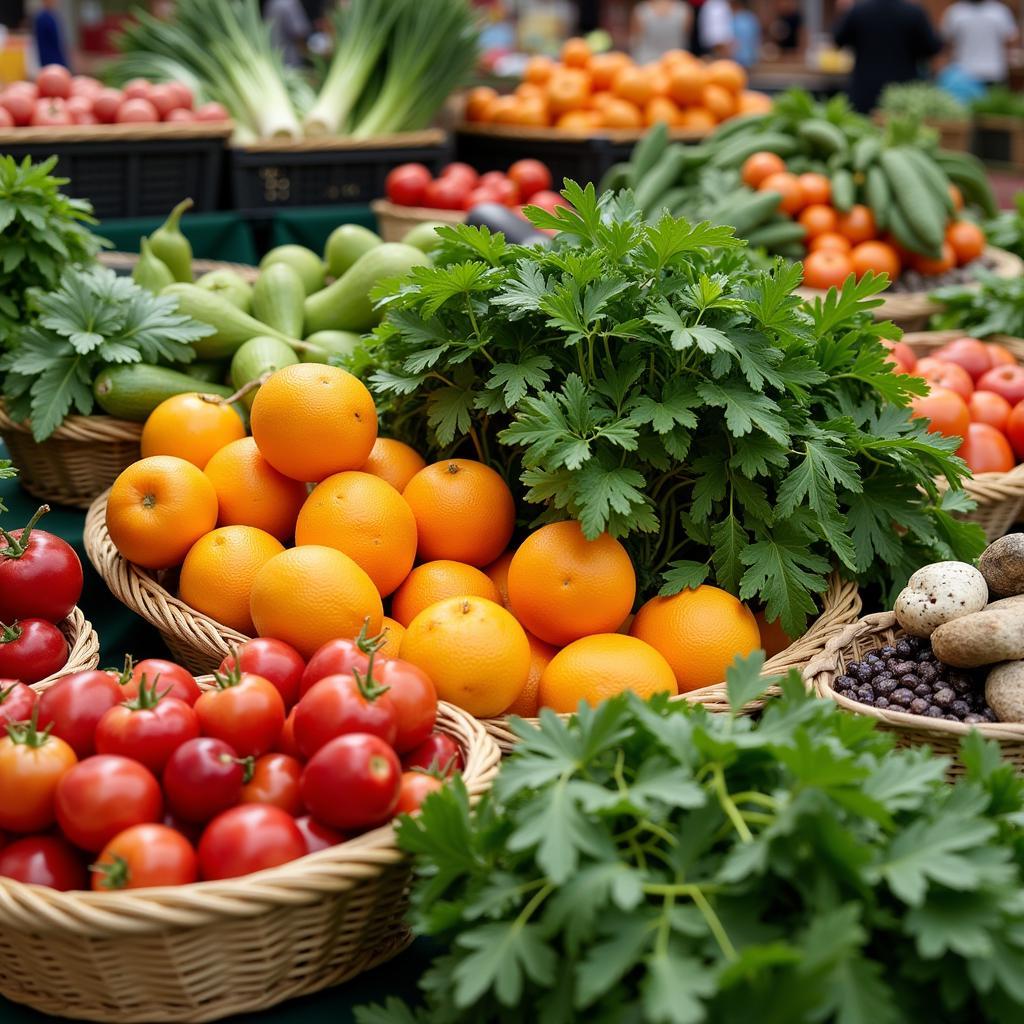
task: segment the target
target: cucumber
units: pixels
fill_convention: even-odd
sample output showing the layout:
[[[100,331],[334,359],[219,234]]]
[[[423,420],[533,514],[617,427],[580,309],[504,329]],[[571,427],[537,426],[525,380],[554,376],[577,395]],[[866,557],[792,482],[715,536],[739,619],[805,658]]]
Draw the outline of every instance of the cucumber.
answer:
[[[197,361],[180,366],[180,370],[197,381],[218,384],[223,384],[227,377],[228,367],[224,361]]]
[[[253,289],[252,314],[259,321],[289,337],[300,337],[302,333],[304,313],[305,290],[302,280],[290,264],[281,262],[272,264],[263,270]]]
[[[813,148],[826,154],[838,154],[845,153],[848,147],[845,135],[837,126],[828,121],[817,119],[801,122],[797,127],[797,134],[805,142]]]
[[[302,351],[300,356],[301,362],[314,363],[328,363],[333,355],[344,361],[351,357],[360,343],[361,335],[352,332],[327,330],[314,333],[305,339],[308,344],[316,346],[316,349],[307,349]]]
[[[384,243],[361,257],[343,276],[326,288],[305,298],[305,328],[308,333],[329,330],[365,331],[377,325],[383,314],[374,308],[369,297],[372,290],[383,280],[407,274],[413,266],[430,264],[429,258],[421,250],[399,243]]]
[[[940,198],[930,192],[920,177],[919,169],[908,156],[905,148],[900,147],[887,150],[881,155],[881,165],[886,175],[895,207],[899,209],[911,232],[920,239],[929,253],[941,250],[946,224],[946,212]]]
[[[325,283],[326,269],[324,263],[316,253],[302,245],[288,244],[275,247],[264,256],[259,265],[261,271],[274,264],[280,262],[289,264],[298,274],[303,283],[307,296],[323,288]]]
[[[630,159],[630,163],[634,180],[640,181],[655,167],[668,147],[668,132],[667,125],[663,122],[659,122],[652,127],[640,140],[633,149]]]
[[[890,215],[891,199],[888,182],[884,172],[880,166],[874,164],[866,171],[865,188],[866,201],[872,212],[877,226],[883,229],[888,228]]]
[[[291,347],[275,338],[264,336],[260,336],[247,340],[236,352],[231,363],[231,381],[236,391],[240,390],[247,384],[260,378],[265,374],[299,362],[299,358]],[[252,403],[258,389],[253,389],[239,399],[247,408],[251,408]]]
[[[334,229],[328,238],[325,246],[324,259],[329,274],[336,278],[341,276],[365,253],[382,244],[382,238],[374,232],[360,225],[354,224],[346,224]]]
[[[784,221],[762,225],[749,233],[748,238],[751,247],[760,247],[772,250],[778,247],[801,241],[806,237],[806,229],[798,223]]]
[[[882,149],[882,142],[880,138],[874,135],[869,135],[861,138],[854,145],[852,151],[852,162],[854,171],[865,172],[878,158]]]
[[[161,402],[178,394],[189,393],[209,394],[224,398],[229,397],[233,392],[225,386],[198,381],[187,374],[168,368],[139,363],[108,366],[99,373],[92,386],[95,399],[104,412],[117,418],[137,422],[143,422]]]
[[[607,191],[616,191],[630,187],[633,182],[633,172],[632,165],[628,162],[619,162],[611,166],[605,173],[600,182],[599,193],[602,194]]]
[[[441,240],[437,233],[437,228],[447,226],[438,221],[426,221],[418,224],[408,231],[402,239],[402,244],[411,246],[429,254],[440,246]]]
[[[797,150],[791,135],[773,132],[765,132],[752,137],[743,137],[737,138],[720,147],[710,161],[711,166],[724,167],[730,166],[737,167],[743,164],[749,157],[758,152],[766,151],[775,153],[780,156],[789,156]]]
[[[237,273],[229,269],[224,268],[208,272],[197,279],[195,283],[198,287],[203,288],[217,294],[245,313],[251,312],[253,290],[252,286]]]
[[[781,193],[766,190],[755,193],[731,204],[731,209],[727,212],[719,210],[717,219],[722,223],[731,225],[738,236],[745,236],[751,231],[764,224],[778,211],[782,198]]]
[[[849,170],[842,168],[833,172],[831,179],[831,189],[833,206],[841,213],[848,213],[856,201],[855,183],[852,175]]]
[[[680,144],[672,144],[664,152],[653,167],[641,178],[637,178],[634,194],[637,206],[644,211],[660,208],[662,197],[675,185],[683,169],[686,156],[685,147]]]

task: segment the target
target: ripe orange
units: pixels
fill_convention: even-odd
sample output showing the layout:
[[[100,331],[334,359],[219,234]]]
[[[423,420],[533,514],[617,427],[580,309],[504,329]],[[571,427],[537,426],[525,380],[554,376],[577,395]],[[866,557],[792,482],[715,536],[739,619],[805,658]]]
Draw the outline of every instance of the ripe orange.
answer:
[[[550,118],[550,114],[547,103],[546,96],[521,97],[518,114],[518,120],[514,123],[536,126],[548,126]]]
[[[264,459],[252,438],[247,437],[231,443],[211,458],[204,471],[214,488],[219,506],[218,524],[222,526],[242,525],[260,528],[284,543],[293,536],[296,518],[308,495],[306,485],[281,474]]]
[[[254,635],[255,630],[250,611],[250,596],[253,582],[258,572],[270,559],[285,550],[280,542],[264,531],[249,526],[229,526],[214,530],[198,540],[191,548],[182,566],[179,587],[180,597],[186,604],[219,622],[247,636]]]
[[[566,40],[562,47],[560,55],[562,63],[569,67],[587,68],[593,51],[583,38],[573,37]]]
[[[498,92],[489,86],[479,86],[470,90],[467,96],[465,111],[465,116],[468,121],[490,121],[490,114],[494,103],[498,98]]]
[[[455,704],[478,718],[499,715],[523,690],[530,672],[531,652],[527,635],[511,613],[493,602],[479,597],[459,596],[437,603],[422,611],[409,625],[401,643],[400,657],[418,666],[433,680],[439,698]]]
[[[681,106],[693,106],[701,103],[705,85],[709,83],[705,66],[697,62],[680,61],[673,64],[668,71],[669,85],[669,97]]]
[[[950,183],[948,187],[949,189],[949,194],[953,202],[954,208],[957,211],[963,210],[964,204],[964,199],[961,190],[954,184]]]
[[[815,203],[804,208],[798,218],[799,223],[805,228],[808,240],[812,240],[822,234],[835,232],[838,219],[837,213],[831,206]]]
[[[815,289],[826,290],[832,287],[841,288],[846,279],[853,271],[853,264],[850,255],[838,249],[822,248],[811,252],[806,256],[803,262],[804,269],[803,282],[806,287]]]
[[[541,85],[527,81],[524,81],[515,88],[514,94],[522,99],[543,99],[546,104],[546,93],[544,89]]]
[[[735,115],[736,111],[736,99],[734,94],[720,85],[710,83],[704,87],[701,96],[701,104],[719,121],[723,121]]]
[[[769,623],[765,613],[762,609],[754,615],[757,623],[760,637],[761,645],[764,649],[768,658],[774,657],[792,645],[793,641],[782,629],[779,620]]]
[[[527,637],[530,645],[530,665],[528,678],[518,696],[501,714],[506,715],[518,715],[522,717],[536,717],[539,711],[539,687],[541,677],[546,667],[558,652],[558,649],[527,633]]]
[[[600,122],[602,126],[612,128],[638,128],[644,125],[644,116],[640,108],[636,105],[623,99],[614,97],[603,104],[600,114]]]
[[[555,126],[564,131],[585,134],[590,132],[601,125],[601,117],[597,111],[587,110],[572,110],[561,114],[555,122]]]
[[[741,115],[770,113],[773,107],[773,102],[770,96],[764,93],[756,91],[745,90],[738,96],[737,113]]]
[[[787,171],[774,173],[763,179],[758,186],[758,190],[773,191],[778,192],[781,196],[780,210],[792,216],[798,213],[805,205],[802,191],[797,176]]]
[[[900,257],[893,247],[884,242],[872,240],[856,245],[850,253],[854,271],[859,279],[870,271],[877,274],[884,273],[888,275],[890,281],[895,281],[899,276],[901,269]]]
[[[385,642],[378,652],[379,656],[385,658],[398,658],[402,639],[405,633],[405,627],[389,616],[384,616],[382,620],[382,631],[385,637]]]
[[[372,396],[360,380],[340,367],[301,362],[278,370],[258,390],[251,409],[252,434],[262,454],[273,467],[286,476],[302,481],[319,481],[337,472],[361,468],[369,456],[377,436],[377,416]]]
[[[758,188],[765,179],[774,174],[785,172],[786,166],[782,158],[773,152],[767,151],[760,151],[753,154],[745,160],[742,166],[741,175],[743,182],[752,188]]]
[[[662,692],[673,694],[678,692],[673,670],[665,657],[652,646],[640,639],[615,633],[601,633],[577,639],[554,656],[541,675],[538,697],[540,707],[548,707],[560,713],[575,713],[581,700],[595,707],[602,700],[630,690],[646,698]]]
[[[616,74],[612,86],[612,92],[619,98],[625,100],[638,107],[642,107],[655,95],[653,82],[651,74],[644,68],[632,65],[627,65]]]
[[[351,471],[333,475],[319,484],[308,497],[299,514],[295,528],[296,545],[322,545],[334,548],[348,555],[367,573],[382,597],[391,594],[408,575],[414,564],[417,544],[416,522],[411,508],[399,492],[385,481],[368,473]]]
[[[952,222],[947,229],[945,239],[953,249],[957,264],[961,266],[979,258],[983,254],[986,244],[984,232],[975,224],[969,221],[963,220]]]
[[[679,117],[679,127],[689,129],[696,132],[705,132],[715,128],[717,121],[711,113],[702,107],[693,107],[681,110]]]
[[[648,73],[653,94],[652,98],[668,98],[668,72],[662,67],[655,64],[648,67]]]
[[[862,204],[856,204],[845,214],[841,214],[838,221],[837,230],[855,245],[865,241],[871,240],[877,237],[877,229],[874,217],[870,209]]]
[[[193,393],[176,395],[163,401],[151,412],[144,425],[141,438],[141,453],[143,457],[166,455],[182,458],[203,469],[214,454],[228,444],[246,436],[246,429],[241,419],[232,406],[222,403],[217,396]]]
[[[806,172],[797,176],[805,201],[808,205],[817,204],[828,205],[831,200],[831,183],[828,177],[822,174],[811,172]]]
[[[830,249],[839,251],[845,253],[849,253],[852,249],[852,245],[846,237],[836,232],[825,232],[809,240],[808,248],[812,253],[824,249]]]
[[[679,110],[673,101],[665,97],[656,96],[647,103],[644,109],[644,124],[649,126],[660,122],[673,127],[679,120]]]
[[[421,612],[439,601],[458,596],[477,596],[501,604],[501,595],[496,585],[482,570],[464,563],[448,560],[437,560],[419,565],[411,571],[392,597],[392,616],[405,627]]]
[[[495,123],[518,123],[521,113],[521,102],[518,96],[512,95],[499,95],[492,103],[488,111],[488,121]]]
[[[714,84],[734,94],[740,94],[744,89],[747,82],[747,73],[741,65],[734,61],[726,59],[711,61],[706,68],[709,83]]]
[[[586,635],[615,631],[630,612],[636,592],[635,571],[625,548],[608,534],[602,534],[593,541],[587,540],[578,522],[567,521],[544,525],[525,539],[513,556],[508,575],[509,598],[513,612],[526,629],[548,643],[562,646]]]
[[[426,466],[425,460],[410,446],[400,441],[390,438],[378,437],[365,464],[361,468],[363,472],[379,477],[401,492],[415,474]]]
[[[706,584],[691,590],[685,590],[673,596],[653,598],[641,607],[634,620],[630,633],[654,647],[666,658],[674,673],[681,693],[724,681],[726,670],[738,655],[746,656],[760,647],[760,634],[753,614],[748,607],[726,591]]]
[[[195,542],[215,527],[217,519],[217,497],[212,484],[194,464],[173,456],[153,456],[132,464],[117,477],[109,494],[106,512],[106,525],[111,539],[117,549],[129,561],[148,569],[164,569],[179,565]]]
[[[449,559],[480,567],[493,562],[507,547],[515,525],[515,504],[511,491],[500,475],[483,463],[464,459],[452,459],[429,465],[414,476],[403,491],[416,519],[419,540],[418,555],[423,560]]]
[[[583,109],[588,104],[591,88],[590,77],[585,71],[574,67],[557,69],[546,84],[547,98],[551,112],[556,115],[569,111]]]
[[[286,550],[270,559],[258,572],[252,586],[250,608],[257,635],[276,638],[289,643],[308,659],[323,644],[332,639],[358,636],[365,623],[369,636],[380,632],[383,615],[381,599],[369,576],[348,556],[332,548],[316,545],[309,545]]]
[[[943,242],[941,256],[937,258],[932,258],[917,254],[913,255],[911,261],[914,269],[927,276],[936,276],[952,270],[956,265],[956,254],[950,242]]]
[[[507,608],[511,608],[508,593],[508,574],[510,565],[515,553],[512,549],[504,553],[494,562],[483,570],[496,586],[500,595],[502,605]]]
[[[588,67],[592,81],[592,85],[595,90],[610,90],[617,74],[632,62],[627,55],[616,52],[597,54],[591,58]]]
[[[534,55],[528,61],[525,68],[523,77],[526,82],[543,85],[549,80],[555,69],[555,63],[549,57],[541,55]]]

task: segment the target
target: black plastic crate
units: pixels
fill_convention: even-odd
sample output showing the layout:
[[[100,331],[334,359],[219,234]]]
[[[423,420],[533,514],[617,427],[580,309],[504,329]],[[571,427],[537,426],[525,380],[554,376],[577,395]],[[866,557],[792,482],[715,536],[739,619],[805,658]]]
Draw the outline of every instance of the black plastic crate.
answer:
[[[423,163],[436,174],[450,157],[450,147],[446,134],[438,129],[419,132],[403,133],[367,140],[353,140],[342,137],[303,140],[292,144],[269,143],[230,148],[231,180],[230,206],[249,215],[282,208],[350,204],[365,205],[384,194],[386,175],[394,168],[409,161]]]
[[[975,118],[972,150],[983,162],[1006,165],[1016,168],[1024,167],[1024,119],[1002,116],[982,115]]]

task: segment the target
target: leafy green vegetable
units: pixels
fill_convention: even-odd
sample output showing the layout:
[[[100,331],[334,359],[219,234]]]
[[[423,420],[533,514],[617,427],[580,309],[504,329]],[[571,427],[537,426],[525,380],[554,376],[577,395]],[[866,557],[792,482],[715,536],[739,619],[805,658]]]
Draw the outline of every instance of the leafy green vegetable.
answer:
[[[989,88],[984,95],[972,101],[971,107],[973,114],[1000,116],[1020,117],[1024,118],[1024,98],[1018,93],[1004,87]]]
[[[1010,210],[1003,210],[983,225],[986,236],[990,245],[1012,252],[1018,256],[1024,258],[1024,192],[1018,192],[1014,198],[1014,208]]]
[[[426,1006],[413,1012],[398,1001],[357,1011],[358,1024],[489,1024],[493,1022],[707,1024],[912,1024],[929,1019],[952,1024],[1017,1021],[1024,1012],[1024,780],[975,732],[961,746],[966,778],[951,786],[943,778],[949,762],[925,749],[901,749],[871,721],[807,696],[795,671],[759,720],[707,712],[684,703],[619,696],[566,722],[545,710],[537,730],[521,721],[513,725],[523,742],[504,764],[492,793],[471,810],[465,789],[457,782],[428,797],[420,815],[399,824],[399,845],[415,856],[412,927],[445,947],[421,981]],[[766,687],[758,655],[729,670],[729,699],[734,709]]]
[[[27,157],[19,164],[12,156],[0,156],[0,349],[9,339],[9,334],[25,320],[28,289],[35,287],[48,289],[55,287],[65,267],[90,260],[103,242],[85,226],[96,223],[88,201],[68,197],[59,190],[69,180],[50,175],[57,161],[56,156],[35,164]]]
[[[1024,279],[1017,277],[1001,277],[984,270],[978,270],[974,276],[981,286],[972,288],[962,285],[952,285],[937,290],[931,294],[935,300],[942,303],[945,308],[933,316],[931,323],[932,329],[963,329],[978,337],[985,337],[995,334],[1024,335]]]
[[[969,110],[947,91],[932,83],[925,82],[894,83],[886,87],[882,94],[879,108],[884,115],[924,119],[956,121],[966,121],[969,116]]]
[[[453,452],[472,452],[521,484],[540,521],[575,517],[590,538],[606,531],[628,543],[644,593],[672,593],[710,579],[745,599],[758,598],[792,636],[801,632],[833,562],[851,575],[897,587],[920,565],[940,558],[971,558],[982,550],[982,533],[951,514],[965,507],[955,440],[928,433],[906,408],[924,382],[890,372],[879,336],[897,337],[896,329],[870,318],[885,279],[868,276],[808,305],[792,294],[800,279],[798,266],[752,270],[730,228],[666,217],[646,225],[628,193],[601,197],[568,182],[565,194],[575,208],[531,213],[534,224],[560,232],[551,250],[513,246],[482,228],[444,228],[434,267],[417,267],[400,286],[379,290],[388,314],[369,348],[378,368],[369,379],[384,401],[389,428],[442,458]],[[945,477],[954,489],[940,494],[934,478]]]
[[[93,380],[104,366],[117,363],[156,362],[190,363],[196,355],[190,343],[213,333],[213,328],[178,313],[176,298],[154,296],[131,280],[103,267],[66,269],[57,290],[32,296],[32,321],[12,335],[12,349],[0,359],[4,398],[13,420],[31,419],[33,435],[38,442],[48,438],[73,410],[86,416],[94,410]]]
[[[4,459],[0,459],[0,480],[15,478],[17,472],[9,460]],[[0,499],[0,512],[4,512],[8,511],[2,499]]]

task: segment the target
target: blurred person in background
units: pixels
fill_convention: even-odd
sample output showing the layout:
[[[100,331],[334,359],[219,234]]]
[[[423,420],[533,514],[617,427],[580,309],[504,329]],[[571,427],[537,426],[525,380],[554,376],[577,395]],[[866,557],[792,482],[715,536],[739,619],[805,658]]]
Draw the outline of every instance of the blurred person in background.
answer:
[[[734,39],[733,59],[746,68],[751,68],[760,60],[760,54],[762,33],[760,20],[752,9],[754,0],[732,0],[733,20],[732,24]]]
[[[658,61],[667,51],[688,48],[692,14],[691,8],[682,0],[642,0],[634,9],[631,20],[631,52],[637,63],[644,64]]]
[[[1018,37],[1017,28],[1010,10],[1000,0],[957,0],[946,10],[941,23],[942,35],[950,47],[952,63],[976,81],[987,86],[1005,84],[1008,77],[1008,50]]]
[[[705,0],[699,11],[698,31],[700,36],[700,43],[704,52],[715,57],[731,57],[734,47],[733,15],[729,0]]]
[[[557,55],[562,43],[575,32],[576,15],[572,5],[566,0],[520,0],[518,26],[519,44],[524,52]]]
[[[32,34],[35,42],[39,68],[51,64],[59,64],[66,67],[70,66],[67,54],[60,14],[60,0],[40,0],[37,11],[32,19]]]
[[[271,40],[274,47],[282,53],[284,64],[290,67],[300,67],[303,63],[308,39],[312,32],[312,25],[301,0],[268,0],[264,10],[264,17],[270,26]]]
[[[804,33],[803,18],[800,8],[799,0],[779,0],[776,6],[776,12],[771,20],[768,34],[770,38],[784,55],[792,55],[804,49]]]

